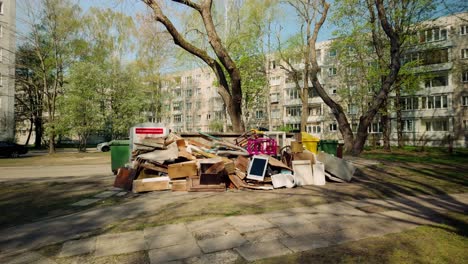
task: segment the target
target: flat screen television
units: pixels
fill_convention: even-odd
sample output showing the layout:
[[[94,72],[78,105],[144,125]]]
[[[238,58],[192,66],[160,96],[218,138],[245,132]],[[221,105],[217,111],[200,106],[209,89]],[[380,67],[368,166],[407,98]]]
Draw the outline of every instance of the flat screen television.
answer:
[[[247,172],[247,179],[250,179],[259,181],[263,181],[264,179],[268,163],[268,157],[266,156],[260,156],[254,155],[249,165]]]

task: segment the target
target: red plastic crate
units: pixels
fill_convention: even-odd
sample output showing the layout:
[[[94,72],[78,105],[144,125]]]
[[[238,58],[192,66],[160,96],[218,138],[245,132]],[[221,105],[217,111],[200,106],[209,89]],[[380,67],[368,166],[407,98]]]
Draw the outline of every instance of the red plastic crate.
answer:
[[[277,154],[277,143],[275,139],[267,138],[258,138],[256,139],[248,139],[247,147],[246,148],[249,153],[249,154],[254,155],[260,154],[275,155]]]

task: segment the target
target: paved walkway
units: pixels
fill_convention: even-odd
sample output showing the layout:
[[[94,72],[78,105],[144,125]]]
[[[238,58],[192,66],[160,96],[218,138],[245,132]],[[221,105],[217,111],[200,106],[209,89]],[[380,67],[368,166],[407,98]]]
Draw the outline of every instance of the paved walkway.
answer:
[[[304,251],[407,230],[423,224],[431,224],[437,221],[437,214],[446,211],[468,212],[468,193],[448,195],[412,197],[408,196],[385,200],[372,199],[324,204],[313,207],[295,208],[263,214],[215,218],[179,224],[160,226],[137,231],[99,235],[81,239],[83,233],[99,228],[110,222],[134,217],[148,210],[155,210],[175,201],[189,199],[200,199],[209,193],[156,193],[121,206],[94,210],[41,222],[8,229],[0,232],[0,263],[56,263],[56,259],[78,256],[87,254],[96,258],[145,251],[148,255],[151,263],[231,263],[240,258],[250,261]],[[65,241],[59,254],[52,259],[39,254],[31,249]]]

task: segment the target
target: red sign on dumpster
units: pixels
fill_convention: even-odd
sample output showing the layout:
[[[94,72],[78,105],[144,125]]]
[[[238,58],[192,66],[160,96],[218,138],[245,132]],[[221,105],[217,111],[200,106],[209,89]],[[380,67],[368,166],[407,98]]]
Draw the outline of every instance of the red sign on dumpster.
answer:
[[[160,135],[165,135],[166,129],[164,128],[135,128],[135,134],[148,134],[155,135],[153,134]]]

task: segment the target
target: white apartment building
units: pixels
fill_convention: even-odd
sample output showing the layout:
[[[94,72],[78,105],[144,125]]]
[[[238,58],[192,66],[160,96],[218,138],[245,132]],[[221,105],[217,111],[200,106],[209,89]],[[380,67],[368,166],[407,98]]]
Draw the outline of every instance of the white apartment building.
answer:
[[[16,1],[10,0],[0,1],[0,140],[9,140],[14,139],[15,134],[14,107],[15,83],[14,81],[15,71],[15,54],[16,10]]]
[[[411,47],[401,60],[405,62],[417,59],[420,63],[415,74],[423,76],[419,89],[407,94],[401,94],[403,137],[407,145],[443,146],[452,140],[454,147],[468,147],[468,12],[439,18],[432,21],[426,21],[424,29],[415,35],[418,39],[418,44]],[[176,131],[218,131],[220,122],[225,132],[229,127],[223,102],[216,89],[216,78],[209,68],[201,68],[168,75],[161,89],[168,94],[164,103],[166,110],[161,121]],[[301,99],[293,81],[280,65],[280,60],[270,59],[268,66],[269,83],[267,100],[259,100],[260,104],[247,124],[246,128],[256,128],[260,125],[274,131],[287,127],[291,129],[300,129]],[[353,129],[357,129],[360,107],[369,95],[357,94],[357,85],[351,78],[343,79],[345,70],[349,77],[353,73],[342,67],[337,59],[337,51],[330,46],[337,39],[317,43],[318,62],[321,69],[319,79],[331,97],[340,102],[347,113]],[[324,139],[341,139],[338,126],[328,107],[313,90],[309,94],[309,104],[307,132]],[[368,144],[380,144],[382,139],[380,117],[376,116],[375,121],[369,128]],[[389,106],[391,122],[391,144],[396,145],[397,141],[396,124],[396,112],[394,107],[395,95],[391,93]],[[342,98],[343,90],[349,94],[348,98]],[[300,69],[300,61],[294,64]]]

